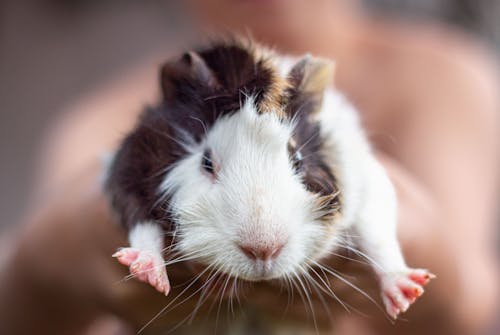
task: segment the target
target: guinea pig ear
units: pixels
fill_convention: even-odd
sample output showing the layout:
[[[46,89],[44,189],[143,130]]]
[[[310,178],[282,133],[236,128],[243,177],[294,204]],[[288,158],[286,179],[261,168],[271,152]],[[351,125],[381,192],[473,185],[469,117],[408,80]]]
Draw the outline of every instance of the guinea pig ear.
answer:
[[[183,54],[179,59],[162,65],[160,77],[162,92],[165,100],[170,101],[174,100],[183,89],[192,89],[195,87],[208,87],[217,85],[217,81],[214,74],[200,55],[192,51]]]
[[[321,96],[325,89],[333,83],[335,64],[332,60],[328,60],[323,58],[313,57],[307,53],[292,68],[289,73],[289,80],[293,87],[298,91],[316,96]]]

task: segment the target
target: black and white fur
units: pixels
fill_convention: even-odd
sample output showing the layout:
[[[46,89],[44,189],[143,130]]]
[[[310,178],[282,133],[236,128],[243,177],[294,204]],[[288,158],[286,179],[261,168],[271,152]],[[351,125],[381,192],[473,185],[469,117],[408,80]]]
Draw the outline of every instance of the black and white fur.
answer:
[[[116,255],[140,279],[167,293],[169,289],[164,263],[165,234],[174,236],[175,251],[233,277],[249,281],[260,281],[295,275],[316,264],[336,249],[345,233],[359,236],[358,245],[370,259],[379,278],[387,311],[393,317],[404,311],[423,291],[422,287],[432,275],[424,270],[412,270],[405,264],[396,236],[397,204],[394,188],[384,169],[374,156],[358,118],[357,112],[332,85],[333,65],[330,61],[309,56],[298,59],[280,56],[266,49],[241,41],[223,41],[202,49],[187,53],[163,66],[161,76],[163,99],[159,105],[145,110],[136,127],[126,138],[117,153],[110,169],[107,186],[113,205],[129,235],[130,247],[120,250]]]

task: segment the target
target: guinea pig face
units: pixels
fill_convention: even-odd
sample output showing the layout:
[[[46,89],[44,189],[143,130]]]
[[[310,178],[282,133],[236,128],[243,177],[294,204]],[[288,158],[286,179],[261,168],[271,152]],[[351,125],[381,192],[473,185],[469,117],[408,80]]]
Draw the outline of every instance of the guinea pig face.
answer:
[[[334,239],[331,218],[326,219],[332,210],[326,210],[326,202],[333,197],[316,193],[315,183],[322,183],[321,174],[311,175],[320,163],[311,159],[319,148],[310,147],[311,143],[319,143],[318,134],[305,132],[309,138],[301,138],[297,128],[302,126],[293,121],[280,119],[276,113],[258,113],[252,99],[247,99],[241,109],[218,119],[206,133],[202,141],[189,146],[187,155],[170,170],[160,186],[160,192],[170,195],[170,209],[176,228],[177,247],[181,254],[194,258],[227,274],[247,280],[263,280],[297,274],[306,269],[307,265],[321,256]]]

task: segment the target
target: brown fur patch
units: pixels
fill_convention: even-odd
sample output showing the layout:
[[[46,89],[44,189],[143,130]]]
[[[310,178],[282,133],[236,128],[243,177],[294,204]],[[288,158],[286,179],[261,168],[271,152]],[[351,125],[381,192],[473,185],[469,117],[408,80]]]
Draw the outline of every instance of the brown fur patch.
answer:
[[[322,101],[322,96],[311,92],[301,90],[300,85],[291,87],[287,93],[287,100],[285,110],[288,118],[293,118],[297,124],[289,148],[289,152],[291,157],[298,149],[303,157],[303,162],[299,171],[302,177],[303,182],[309,191],[317,196],[316,211],[318,215],[318,219],[327,222],[332,222],[333,218],[341,213],[341,195],[339,191],[338,182],[333,172],[331,167],[326,164],[324,157],[324,141],[321,137],[320,125],[312,116],[320,109]]]

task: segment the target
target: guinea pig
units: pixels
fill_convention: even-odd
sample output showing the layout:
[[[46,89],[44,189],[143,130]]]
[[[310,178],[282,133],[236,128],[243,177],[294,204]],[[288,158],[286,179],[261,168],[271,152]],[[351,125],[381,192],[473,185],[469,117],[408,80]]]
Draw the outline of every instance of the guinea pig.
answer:
[[[370,262],[379,279],[383,300],[388,314],[394,318],[406,310],[423,292],[423,287],[434,275],[424,269],[413,269],[406,265],[396,238],[397,202],[394,188],[385,170],[375,157],[360,123],[357,112],[333,86],[334,62],[308,55],[298,58],[283,56],[251,42],[233,39],[216,41],[203,48],[185,53],[162,66],[160,75],[162,98],[157,105],[144,110],[134,129],[128,134],[115,154],[107,175],[106,186],[112,205],[128,235],[130,246],[119,249],[113,256],[130,268],[131,275],[168,295],[170,288],[165,259],[169,253],[176,253],[178,261],[195,261],[226,275],[248,282],[292,278],[321,265],[322,261],[343,244],[346,234],[356,235],[356,245]]]

